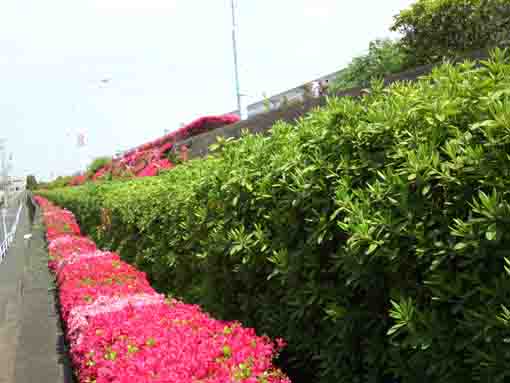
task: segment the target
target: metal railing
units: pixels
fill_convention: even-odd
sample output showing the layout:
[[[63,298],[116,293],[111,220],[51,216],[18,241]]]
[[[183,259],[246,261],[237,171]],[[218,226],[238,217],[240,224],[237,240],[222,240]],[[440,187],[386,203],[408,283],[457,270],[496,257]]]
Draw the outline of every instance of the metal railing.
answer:
[[[6,236],[3,241],[0,245],[0,265],[4,260],[7,254],[7,252],[15,237],[17,226],[19,222],[20,217],[23,205],[22,201],[20,201],[20,203],[16,216],[16,218],[12,226],[10,231],[6,234]]]

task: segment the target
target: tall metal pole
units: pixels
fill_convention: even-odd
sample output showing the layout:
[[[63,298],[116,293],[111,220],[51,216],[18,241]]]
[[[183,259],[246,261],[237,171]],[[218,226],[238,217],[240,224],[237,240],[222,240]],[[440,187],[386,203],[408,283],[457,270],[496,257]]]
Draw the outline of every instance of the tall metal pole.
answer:
[[[2,168],[1,168],[3,196],[4,204],[4,208],[8,207],[7,206],[7,200],[8,178],[8,167],[6,157],[6,149],[4,143],[5,143],[5,139],[0,139],[0,149],[2,152]]]
[[[235,12],[235,0],[231,0],[232,16],[232,40],[233,44],[234,66],[235,73],[236,91],[237,103],[238,107],[238,111],[241,117],[242,117],[240,85],[239,77],[238,62],[237,48],[236,29],[237,28]]]

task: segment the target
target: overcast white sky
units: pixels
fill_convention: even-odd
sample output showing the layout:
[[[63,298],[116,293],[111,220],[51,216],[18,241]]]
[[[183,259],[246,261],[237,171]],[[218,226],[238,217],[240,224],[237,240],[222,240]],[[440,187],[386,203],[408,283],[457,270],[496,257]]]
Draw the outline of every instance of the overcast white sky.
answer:
[[[173,130],[199,116],[225,113],[236,109],[231,36],[230,0],[0,0],[0,138],[6,138],[9,152],[13,153],[13,175],[35,174],[40,179],[72,173],[90,158],[128,148],[162,135],[165,129]],[[246,95],[245,103],[257,102],[264,92],[271,95],[340,69],[353,57],[365,51],[370,40],[391,35],[388,29],[395,14],[412,4],[414,0],[237,0],[241,88]],[[88,147],[80,154],[76,146],[77,131],[86,131]],[[100,82],[105,77],[112,79],[106,86]]]

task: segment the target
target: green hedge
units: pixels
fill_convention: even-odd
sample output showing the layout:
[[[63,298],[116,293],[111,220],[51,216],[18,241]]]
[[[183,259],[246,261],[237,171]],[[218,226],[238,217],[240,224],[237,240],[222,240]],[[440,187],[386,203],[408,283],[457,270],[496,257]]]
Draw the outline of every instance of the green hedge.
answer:
[[[105,156],[101,156],[94,159],[93,160],[87,167],[87,169],[86,174],[90,177],[91,177],[100,169],[112,162],[112,157]]]
[[[60,176],[53,180],[54,181],[44,183],[42,182],[37,185],[38,188],[49,189],[55,189],[62,188],[68,185],[71,180],[72,180],[73,176]]]
[[[404,68],[408,59],[401,45],[400,41],[393,41],[390,39],[378,39],[370,42],[368,53],[354,58],[345,69],[339,72],[331,86],[331,92],[337,92],[346,89],[357,87],[368,86],[373,80],[383,78],[389,75],[401,72]]]
[[[510,62],[500,51],[480,69],[469,63],[457,66],[443,65],[421,81],[410,84],[396,84],[386,89],[376,85],[364,99],[331,99],[329,105],[306,116],[296,125],[276,124],[270,137],[247,136],[236,142],[223,142],[220,156],[188,162],[159,177],[47,191],[41,193],[76,213],[83,227],[104,246],[119,250],[124,258],[147,271],[158,289],[198,303],[220,317],[238,319],[272,336],[284,336],[290,343],[283,361],[296,382],[502,382],[510,380],[510,261]]]
[[[510,2],[506,0],[418,0],[416,3],[396,16],[394,24],[391,29],[400,32],[403,36],[401,42],[403,50],[407,53],[407,66],[411,67],[419,64],[434,63],[445,57],[452,57],[479,49],[510,44]]]

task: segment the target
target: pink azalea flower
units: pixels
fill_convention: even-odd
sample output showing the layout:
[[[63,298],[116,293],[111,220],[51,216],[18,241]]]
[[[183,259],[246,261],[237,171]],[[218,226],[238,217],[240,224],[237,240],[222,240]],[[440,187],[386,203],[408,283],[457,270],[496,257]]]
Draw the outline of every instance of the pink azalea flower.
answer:
[[[152,289],[144,273],[121,260],[118,254],[98,250],[90,239],[79,235],[79,229],[72,213],[57,207],[42,197],[34,197],[42,209],[47,229],[48,247],[51,259],[49,263],[51,269],[56,275],[61,308],[61,313],[70,347],[70,355],[79,383],[154,383],[229,383],[233,382],[246,383],[291,383],[288,378],[273,366],[273,358],[286,344],[282,338],[272,342],[268,337],[258,337],[253,329],[242,327],[240,323],[215,320],[197,306],[184,303],[174,299],[169,300]]]

